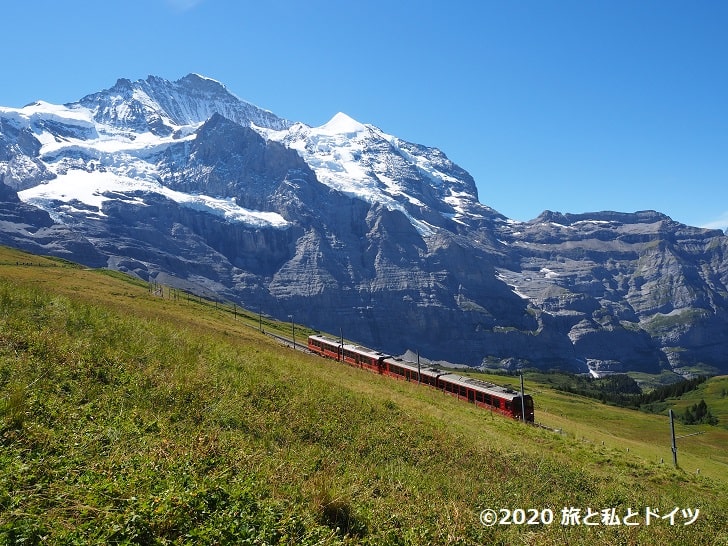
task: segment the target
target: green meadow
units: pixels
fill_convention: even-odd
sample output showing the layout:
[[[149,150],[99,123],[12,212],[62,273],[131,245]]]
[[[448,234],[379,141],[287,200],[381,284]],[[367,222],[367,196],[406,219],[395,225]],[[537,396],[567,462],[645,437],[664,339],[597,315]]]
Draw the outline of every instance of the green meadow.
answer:
[[[498,544],[560,545],[565,544],[728,544],[726,389],[726,378],[712,379],[674,404],[692,405],[703,397],[722,422],[717,426],[678,426],[678,435],[697,434],[678,439],[679,467],[672,466],[668,418],[609,406],[526,380],[526,389],[534,396],[538,426],[523,425],[469,405],[434,390],[380,376],[285,347],[259,331],[261,317],[236,308],[167,291],[155,292],[145,283],[115,272],[85,269],[63,261],[0,249],[0,544],[369,544],[373,545]],[[291,325],[264,319],[263,330],[289,333]],[[308,331],[296,325],[302,341]]]

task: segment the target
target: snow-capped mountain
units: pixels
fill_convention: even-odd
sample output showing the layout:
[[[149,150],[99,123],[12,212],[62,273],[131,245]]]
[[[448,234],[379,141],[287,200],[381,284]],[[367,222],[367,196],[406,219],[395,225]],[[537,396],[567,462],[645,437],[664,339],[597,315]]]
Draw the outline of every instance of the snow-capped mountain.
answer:
[[[103,203],[127,192],[156,193],[186,206],[216,213],[224,217],[255,224],[262,223],[285,224],[279,215],[245,210],[227,198],[177,192],[162,184],[155,161],[161,151],[196,138],[196,131],[214,115],[224,113],[230,119],[245,126],[258,123],[261,127],[284,128],[290,123],[234,97],[220,83],[195,75],[190,75],[176,82],[170,82],[154,77],[134,83],[121,79],[111,89],[85,97],[77,103],[60,106],[37,102],[20,109],[0,109],[7,136],[17,135],[16,149],[26,140],[33,141],[28,149],[19,148],[20,153],[7,158],[3,170],[5,184],[20,191],[22,201],[42,207],[61,222],[78,213],[78,204],[82,205],[87,215],[102,215]]]
[[[195,74],[191,74],[175,82],[170,82],[154,76],[135,82],[125,79],[119,79],[113,88],[84,97],[77,104],[69,105],[73,109],[87,108],[95,122],[103,128],[113,128],[120,132],[129,131],[133,134],[150,132],[160,136],[167,136],[185,126],[194,126],[207,120],[214,114],[219,114],[236,123],[244,125],[254,124],[263,128],[282,129],[292,124],[268,112],[239,99],[232,94],[220,82]]]
[[[447,218],[467,225],[471,222],[495,216],[495,211],[478,203],[476,185],[471,176],[452,162],[439,150],[410,143],[384,133],[373,125],[365,125],[340,112],[321,127],[312,128],[300,123],[281,131],[264,131],[266,137],[297,151],[313,170],[321,182],[346,195],[402,212],[421,233],[431,235]]]
[[[339,112],[320,128],[285,120],[235,97],[221,83],[192,73],[174,83],[154,76],[134,82],[120,78],[114,86],[64,106],[38,102],[19,109],[0,108],[0,240],[4,243],[111,268],[229,300],[330,331],[396,354],[410,348],[434,358],[471,364],[552,366],[592,371],[666,368],[726,371],[728,271],[724,233],[683,226],[656,212],[573,215],[547,212],[529,223],[514,223],[479,201],[473,178],[438,149],[410,143]]]
[[[251,128],[266,139],[297,151],[322,183],[351,197],[403,212],[420,231],[431,234],[433,226],[420,218],[425,210],[436,214],[430,219],[437,225],[449,219],[464,223],[498,214],[478,203],[476,186],[470,175],[452,163],[439,150],[411,144],[384,133],[375,127],[361,124],[342,113],[337,114],[326,124],[317,128],[287,121],[238,99],[228,92],[222,84],[191,73],[175,83],[152,77],[137,82],[121,79],[110,89],[84,97],[79,102],[61,106],[38,102],[19,109],[0,109],[0,114],[18,130],[34,136],[41,147],[13,158],[5,167],[5,184],[22,191],[21,200],[38,205],[53,201],[82,203],[101,214],[103,202],[111,198],[105,194],[137,191],[160,194],[181,204],[254,224],[268,221],[282,226],[286,223],[279,215],[237,207],[231,199],[235,197],[235,189],[216,188],[213,196],[189,187],[189,193],[170,189],[202,173],[178,172],[168,155],[178,153],[185,157],[193,150],[191,161],[201,152],[194,145],[204,124],[217,115],[244,128]],[[60,221],[64,210],[73,210],[73,205],[48,209]]]

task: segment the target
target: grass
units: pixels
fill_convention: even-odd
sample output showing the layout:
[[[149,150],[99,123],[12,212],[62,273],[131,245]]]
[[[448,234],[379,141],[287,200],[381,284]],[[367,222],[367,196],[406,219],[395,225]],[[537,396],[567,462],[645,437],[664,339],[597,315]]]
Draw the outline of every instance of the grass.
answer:
[[[728,376],[717,376],[710,379],[695,390],[685,394],[684,396],[671,402],[672,409],[677,413],[681,413],[685,411],[686,407],[691,406],[697,403],[701,400],[705,400],[708,404],[711,413],[719,419],[719,427],[728,430]]]
[[[663,427],[659,417],[621,410],[545,389],[535,393],[537,419],[565,434],[528,426],[493,415],[432,390],[378,376],[280,346],[256,330],[257,320],[207,302],[155,297],[139,281],[0,249],[0,353],[0,544],[725,544],[728,536],[725,468],[698,452],[690,456],[706,470],[694,474],[687,452],[682,469],[655,462],[651,438],[638,439],[645,429]],[[648,506],[665,514],[674,508],[700,508],[700,517],[691,525],[658,523],[634,526],[561,525],[562,508],[645,512]],[[548,525],[482,525],[478,516],[485,508],[551,510],[555,521]],[[290,325],[269,323],[287,333]]]
[[[651,414],[632,409],[606,405],[594,399],[555,390],[549,380],[550,375],[535,373],[526,375],[526,391],[532,393],[536,402],[536,421],[545,426],[560,431],[561,435],[601,450],[620,454],[633,462],[646,465],[663,465],[672,463],[671,432],[667,411],[670,407],[677,412],[684,412],[684,408],[705,399],[714,415],[719,418],[719,426],[698,425],[686,426],[675,420],[676,436],[686,438],[678,441],[678,462],[682,471],[707,476],[720,482],[728,481],[728,398],[722,396],[724,390],[728,396],[728,377],[712,377],[697,389],[688,393],[681,399],[668,399],[664,404],[663,414]],[[487,374],[486,379],[497,383],[516,387],[517,377]],[[692,436],[696,431],[702,434]]]

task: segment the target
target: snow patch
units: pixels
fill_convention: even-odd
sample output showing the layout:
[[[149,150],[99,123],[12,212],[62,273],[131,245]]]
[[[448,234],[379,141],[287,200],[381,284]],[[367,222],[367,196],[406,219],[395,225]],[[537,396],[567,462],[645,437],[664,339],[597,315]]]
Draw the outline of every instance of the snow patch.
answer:
[[[558,278],[560,275],[552,270],[551,270],[547,268],[542,268],[539,272],[544,275],[544,278],[551,279]]]
[[[90,208],[84,210],[91,216],[103,216],[102,208],[105,201],[112,200],[119,200],[120,195],[127,198],[123,200],[143,204],[139,200],[128,194],[139,192],[157,194],[174,201],[183,206],[221,216],[230,222],[241,223],[255,227],[265,227],[284,228],[289,224],[280,214],[272,212],[254,211],[238,206],[233,199],[218,198],[204,195],[184,193],[169,189],[144,173],[134,172],[129,176],[108,172],[72,170],[47,183],[19,192],[18,195],[21,200],[47,210],[51,209],[50,204],[59,201],[70,204],[75,202],[82,203]]]
[[[72,108],[64,105],[57,105],[43,101],[37,101],[21,108],[14,108],[0,107],[0,114],[2,117],[11,118],[24,121],[26,125],[34,121],[42,119],[48,119],[61,122],[89,127],[93,127],[94,124],[91,113],[87,108],[77,107]]]

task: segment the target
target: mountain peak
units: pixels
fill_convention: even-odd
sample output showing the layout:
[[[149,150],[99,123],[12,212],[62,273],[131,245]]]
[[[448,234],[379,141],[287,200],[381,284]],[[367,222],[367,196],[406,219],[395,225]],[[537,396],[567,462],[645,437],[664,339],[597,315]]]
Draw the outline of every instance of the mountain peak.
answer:
[[[112,89],[131,89],[133,85],[132,81],[130,79],[126,78],[118,78],[117,81]]]
[[[220,94],[233,96],[227,89],[224,84],[216,80],[197,73],[191,73],[181,78],[173,83],[177,85],[189,90],[198,91],[214,94]]]
[[[174,82],[155,76],[148,76],[146,80],[131,81],[125,78],[118,79],[114,87],[82,98],[78,104],[89,109],[97,122],[123,130],[142,131],[146,129],[157,134],[170,134],[175,126],[194,125],[205,121],[216,113],[242,125],[254,124],[261,127],[280,129],[289,127],[291,123],[240,99],[229,92],[223,84],[211,78],[192,73]]]
[[[226,89],[225,85],[217,80],[198,73],[192,73],[188,74],[182,78],[178,79],[176,83],[200,84],[219,87]]]
[[[362,132],[366,130],[366,126],[355,120],[343,112],[338,112],[325,124],[318,128],[321,132],[333,135],[338,134],[342,134],[351,135]]]

